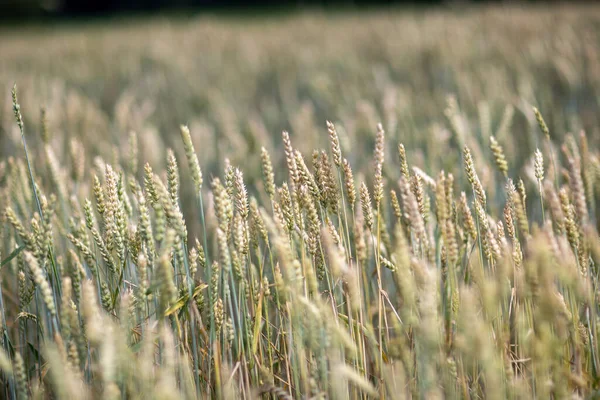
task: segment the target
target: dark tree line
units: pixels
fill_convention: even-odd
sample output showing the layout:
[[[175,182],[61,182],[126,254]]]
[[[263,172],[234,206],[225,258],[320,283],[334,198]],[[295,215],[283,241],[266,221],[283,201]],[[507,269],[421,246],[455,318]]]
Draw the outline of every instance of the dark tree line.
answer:
[[[261,12],[275,9],[282,10],[292,10],[305,7],[342,8],[357,8],[399,5],[422,6],[459,3],[494,3],[503,2],[501,0],[358,0],[0,0],[0,20],[10,20],[16,17],[26,17],[39,18],[57,16],[89,16],[136,12],[149,13],[163,11],[192,10],[236,11]],[[543,2],[533,0],[523,2]]]

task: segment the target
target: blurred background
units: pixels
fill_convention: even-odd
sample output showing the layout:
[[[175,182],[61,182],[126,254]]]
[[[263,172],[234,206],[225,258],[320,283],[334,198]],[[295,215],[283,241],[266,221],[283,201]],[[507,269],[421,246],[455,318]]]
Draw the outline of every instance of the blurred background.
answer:
[[[140,159],[159,171],[165,168],[164,148],[172,148],[182,160],[184,155],[178,126],[188,124],[206,177],[219,174],[226,162],[243,167],[249,187],[261,185],[260,147],[270,150],[276,168],[285,165],[280,132],[288,130],[297,149],[310,158],[312,150],[329,147],[325,120],[335,122],[344,151],[356,171],[371,171],[370,158],[361,150],[373,148],[376,124],[383,123],[391,160],[398,160],[394,151],[401,142],[410,150],[410,163],[427,172],[454,169],[461,159],[460,150],[468,143],[478,160],[489,157],[489,137],[494,134],[509,156],[511,172],[533,176],[532,155],[541,142],[532,106],[537,106],[545,116],[553,136],[586,129],[592,146],[600,139],[598,107],[600,102],[600,7],[593,4],[541,3],[400,2],[260,2],[188,0],[151,0],[99,1],[65,0],[24,1],[0,0],[4,20],[0,27],[0,160],[21,152],[20,135],[12,113],[11,87],[17,82],[30,147],[42,149],[44,135],[67,171],[72,166],[86,166],[81,185],[87,185],[105,162],[126,164],[131,157],[127,140],[133,130],[140,139]],[[492,165],[478,165],[484,184],[494,181]],[[391,180],[398,176],[397,165],[391,162],[384,167]],[[85,148],[85,157],[73,148]]]

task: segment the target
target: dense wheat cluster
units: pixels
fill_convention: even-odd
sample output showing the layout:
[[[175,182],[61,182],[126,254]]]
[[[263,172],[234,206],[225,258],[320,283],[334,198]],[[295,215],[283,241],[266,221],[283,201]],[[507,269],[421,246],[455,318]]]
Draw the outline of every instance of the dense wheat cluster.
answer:
[[[252,20],[206,18],[69,26],[50,32],[44,28],[3,31],[0,43],[0,325],[1,398],[178,399],[182,398],[359,399],[595,398],[600,380],[600,237],[600,39],[600,8],[557,7],[551,10],[509,8],[329,16],[320,14]]]

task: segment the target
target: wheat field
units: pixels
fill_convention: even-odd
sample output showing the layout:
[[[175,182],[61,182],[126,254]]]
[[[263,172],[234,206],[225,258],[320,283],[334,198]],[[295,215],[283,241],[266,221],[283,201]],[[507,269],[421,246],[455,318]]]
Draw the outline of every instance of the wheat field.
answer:
[[[75,22],[54,27],[29,25],[0,28],[0,370],[2,399],[263,399],[591,399],[600,397],[600,109],[600,7],[556,5],[548,8],[522,6],[441,8],[330,14],[318,11],[248,18],[204,16]]]

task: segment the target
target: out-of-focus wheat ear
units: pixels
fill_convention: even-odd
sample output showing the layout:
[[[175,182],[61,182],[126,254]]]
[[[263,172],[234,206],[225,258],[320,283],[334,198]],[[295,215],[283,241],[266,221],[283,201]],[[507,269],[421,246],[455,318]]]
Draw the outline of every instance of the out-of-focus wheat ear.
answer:
[[[561,205],[560,201],[552,183],[547,179],[543,183],[544,192],[544,196],[549,206],[551,217],[552,224],[556,232],[560,234],[564,232],[565,228],[565,217]]]
[[[24,254],[25,261],[29,267],[32,277],[40,291],[43,300],[45,304],[48,311],[53,318],[56,316],[56,307],[54,301],[54,294],[45,276],[44,272],[39,265],[37,260],[30,252],[26,251]]]
[[[513,121],[514,113],[514,108],[511,104],[507,104],[505,108],[502,116],[497,131],[496,129],[495,137],[499,139],[503,139],[506,134],[510,132],[511,126]]]
[[[519,192],[515,187],[510,178],[506,186],[510,189],[507,190],[507,196],[510,200],[511,207],[514,214],[516,218],[517,224],[522,238],[527,238],[529,235],[529,223],[527,217],[525,206],[525,198],[522,196],[526,194],[524,190],[524,185],[519,185]]]
[[[202,245],[198,239],[196,239],[195,242],[195,248],[197,252],[198,256],[197,260],[200,267],[200,268],[205,269],[207,265],[207,261],[204,247]]]
[[[71,329],[72,325],[70,322],[70,316],[72,315],[73,309],[71,308],[72,300],[72,281],[70,277],[66,276],[67,277],[63,277],[62,284],[61,304],[60,311],[61,336],[67,341],[71,339]]]
[[[397,269],[396,265],[390,260],[381,255],[380,254],[379,259],[380,264],[389,270],[393,272],[395,272]]]
[[[171,330],[165,323],[159,328],[160,340],[162,343],[162,364],[159,370],[158,381],[155,387],[155,395],[160,398],[170,398],[174,393],[178,393],[176,372],[177,358],[177,349],[175,343],[175,339]]]
[[[486,195],[482,185],[476,172],[475,167],[471,153],[470,149],[466,145],[463,149],[463,155],[466,173],[468,180],[471,185],[474,192],[479,202],[485,210],[486,207]]]
[[[550,140],[550,135],[548,127],[545,121],[537,107],[533,107],[533,111],[540,129],[543,134],[548,141]]]
[[[362,213],[362,208],[358,207],[355,212],[354,223],[354,245],[357,259],[361,265],[364,265],[367,260],[368,254],[367,249],[367,245],[365,240],[365,236],[364,225],[365,225],[363,211]]]
[[[360,189],[360,197],[362,210],[362,214],[366,225],[369,230],[372,230],[374,221],[373,210],[371,201],[370,196],[367,185],[363,182],[361,182]]]
[[[91,202],[86,199],[84,206],[84,210],[86,218],[86,224],[88,228],[91,232],[95,243],[105,263],[109,270],[113,273],[117,273],[116,265],[112,256],[111,251],[108,247],[105,241],[102,237],[99,231],[96,227],[96,223],[91,206]]]
[[[563,145],[563,152],[567,161],[569,178],[569,185],[578,219],[583,224],[587,223],[588,219],[588,212],[584,185],[581,170],[581,158],[575,142],[573,138],[569,137],[568,143],[572,146]]]
[[[307,213],[306,231],[308,242],[308,249],[312,256],[316,256],[318,251],[320,226],[321,224],[315,204],[306,187],[307,186],[301,186],[301,196],[302,204]]]
[[[445,244],[447,255],[447,259],[448,263],[452,268],[458,262],[459,256],[459,249],[458,244],[456,238],[456,227],[454,221],[450,219],[446,220],[445,233],[446,238],[445,240]]]
[[[565,217],[564,221],[568,240],[574,250],[579,246],[579,230],[576,221],[576,214],[574,205],[570,203],[569,197],[569,193],[566,187],[562,187],[559,193],[559,197],[562,211]]]
[[[347,392],[347,389],[341,390],[349,385],[356,387],[362,395],[375,398],[379,397],[379,393],[369,380],[347,364],[342,362],[332,367],[332,379],[338,382],[335,386],[337,389],[333,392],[340,396]]]
[[[483,138],[491,137],[491,112],[489,103],[484,100],[477,103],[477,109],[479,120],[480,129],[482,137]]]
[[[477,230],[470,208],[468,204],[467,199],[465,192],[461,192],[460,203],[460,208],[463,218],[463,222],[467,231],[473,242],[475,242],[478,236],[477,234]]]
[[[7,353],[4,349],[0,349],[0,369],[5,375],[9,380],[8,384],[10,388],[9,389],[12,396],[16,398],[15,384],[16,384],[15,380],[13,364],[10,359]]]
[[[233,209],[232,200],[224,186],[221,183],[219,178],[215,177],[211,183],[212,190],[214,195],[215,208],[216,214],[219,224],[220,229],[224,232],[228,232],[229,224],[233,217]]]
[[[545,138],[550,159],[553,167],[552,170],[552,174],[555,180],[555,189],[558,190],[559,188],[559,172],[557,163],[556,158],[554,152],[549,129],[547,125],[538,108],[533,107],[533,111],[539,127]]]
[[[277,189],[278,197],[279,195],[279,204],[275,203],[274,206],[274,211],[275,213],[275,208],[280,207],[281,214],[283,217],[283,221],[288,232],[291,232],[293,229],[295,224],[294,219],[294,215],[293,204],[291,194],[289,191],[287,183],[284,182],[281,187]]]
[[[418,175],[421,180],[422,180],[423,184],[434,190],[436,189],[436,181],[424,171],[416,166],[415,166],[411,168],[414,174],[414,175]]]
[[[100,295],[101,293],[100,299],[103,309],[107,312],[112,312],[114,307],[113,306],[112,295],[109,288],[108,289],[108,284],[105,282],[101,282],[100,287]]]
[[[331,219],[327,219],[327,228],[331,236],[333,241],[336,246],[340,246],[343,250],[343,245],[342,240],[333,223]]]
[[[147,300],[149,287],[148,270],[148,261],[146,257],[142,251],[138,255],[137,263],[138,289],[138,295],[141,301],[140,306]]]
[[[127,165],[129,169],[129,173],[134,177],[137,175],[139,162],[139,155],[138,136],[136,131],[133,130],[129,132],[128,142],[128,146]]]
[[[462,148],[465,142],[467,137],[471,135],[469,128],[466,122],[466,119],[461,110],[456,97],[453,93],[452,95],[447,96],[446,103],[448,104],[444,110],[444,114],[448,120],[450,124],[452,132],[456,138],[457,141]]]
[[[455,208],[456,208],[455,204],[454,193],[454,176],[452,173],[448,173],[446,177],[445,185],[445,189],[447,201],[446,208],[450,218],[455,214]]]
[[[362,303],[360,281],[358,268],[354,268],[350,267],[346,269],[344,275],[345,287],[348,294],[348,299],[350,303],[350,310],[354,312],[359,312]]]
[[[375,145],[374,156],[375,168],[373,194],[373,198],[375,202],[375,207],[378,209],[381,201],[383,197],[383,166],[385,154],[384,142],[385,140],[385,133],[382,124],[377,124],[377,131],[375,139]]]
[[[600,237],[598,237],[598,233],[596,229],[592,225],[588,225],[584,230],[584,234],[589,244],[589,247],[591,258],[595,265],[598,265],[600,262]]]
[[[92,161],[93,165],[94,173],[98,176],[101,181],[104,181],[106,177],[105,176],[106,164],[107,164],[103,158],[99,156],[95,156]]]
[[[595,176],[593,156],[590,152],[587,136],[585,132],[581,131],[579,135],[579,139],[581,156],[581,171],[587,202],[593,208],[595,203],[594,186]]]
[[[217,228],[217,232],[216,233],[219,251],[219,261],[222,268],[227,277],[231,268],[231,260],[227,241],[227,237],[225,233],[221,228]]]
[[[420,388],[427,398],[441,398],[438,387],[435,383],[438,375],[438,366],[443,339],[440,330],[435,328],[435,326],[440,326],[441,322],[439,312],[439,291],[436,289],[439,276],[438,270],[427,265],[422,261],[414,260],[412,264],[416,274],[419,291],[418,296],[417,308],[420,317],[417,325],[419,333],[418,343],[422,348],[422,357],[424,357],[422,366],[424,375],[420,384]]]
[[[260,213],[256,199],[253,197],[250,202],[251,229],[252,232],[251,239],[253,239],[254,243],[258,245],[258,241],[259,237],[263,239],[264,243],[268,245],[268,232],[265,224]]]
[[[210,312],[212,313],[215,304],[217,300],[219,291],[220,271],[219,263],[217,261],[213,261],[210,270],[210,279],[209,292]]]
[[[456,239],[456,232],[454,222],[451,217],[452,205],[448,203],[449,195],[445,192],[448,188],[447,179],[443,170],[441,171],[435,186],[436,200],[436,212],[439,228],[441,231],[442,236],[447,259],[449,265],[454,266],[458,259],[458,245]]]
[[[513,242],[517,241],[516,231],[514,223],[513,212],[509,203],[508,201],[504,208],[503,213],[504,223],[505,221],[507,231],[509,235],[509,236]]]
[[[89,268],[91,273],[95,276],[97,276],[96,259],[89,246],[71,234],[67,234],[67,239],[81,252],[86,263],[88,268]]]
[[[72,165],[71,172],[71,177],[74,182],[79,183],[83,181],[84,179],[86,163],[85,162],[85,148],[81,141],[75,138],[72,138],[69,143],[69,148],[71,161]]]
[[[398,146],[398,152],[400,163],[401,172],[404,177],[404,178],[408,180],[410,176],[407,158],[404,145],[401,142]]]
[[[154,178],[154,182],[162,208],[167,218],[168,225],[176,230],[177,233],[184,242],[187,242],[187,228],[184,217],[179,208],[178,204],[175,204],[170,196],[169,192],[159,177],[155,175]],[[156,212],[156,216],[158,217],[158,212]],[[157,207],[154,211],[158,211]]]
[[[34,194],[34,187],[31,183],[31,179],[28,170],[26,162],[25,162],[19,158],[15,160],[15,159],[9,156],[9,165],[11,172],[11,177],[10,181],[12,189],[16,191],[13,195],[16,204],[23,205],[23,208],[29,207],[33,208]],[[23,196],[17,196],[21,194]]]
[[[544,178],[544,162],[542,152],[537,148],[534,154],[534,172],[538,185],[538,189],[540,197],[540,203],[542,214],[542,218],[545,223],[545,215],[544,202],[543,200],[544,194],[542,186],[542,182]]]
[[[146,204],[146,198],[140,189],[137,196],[138,198],[138,204],[139,220],[138,229],[140,236],[146,247],[148,255],[151,263],[154,259],[155,247],[154,239],[150,215],[148,208]]]
[[[506,179],[508,176],[508,164],[502,146],[498,142],[494,136],[490,136],[490,148],[494,157],[495,164],[498,169],[504,176]]]
[[[330,271],[334,279],[340,279],[344,273],[346,268],[343,251],[339,245],[335,244],[335,240],[327,228],[323,227],[320,233],[321,242],[327,255],[328,265]]]
[[[144,167],[144,189],[149,201],[152,206],[159,203],[159,199],[158,194],[154,180],[154,173],[152,168],[149,163],[146,163]]]
[[[526,216],[527,214],[527,195],[526,188],[524,182],[520,177],[519,180],[517,184],[517,189],[520,196],[523,210]]]
[[[18,285],[18,292],[19,306],[21,310],[26,309],[33,297],[35,289],[33,285],[29,286],[26,279],[25,270],[22,266],[19,266],[19,270],[17,275]],[[21,254],[17,257],[22,260],[17,263],[21,264],[23,258]],[[23,325],[23,329],[25,328]]]
[[[57,334],[50,343],[47,344],[44,349],[44,357],[49,367],[49,376],[48,378],[52,385],[53,393],[57,398],[72,398],[81,396],[86,399],[89,395],[85,387],[82,387],[81,382],[75,371],[70,366],[67,359],[66,348],[63,339]]]
[[[44,232],[43,241],[43,249],[44,253],[50,256],[50,249],[52,249],[54,244],[53,237],[53,220],[56,215],[56,207],[57,199],[55,195],[51,194],[49,198],[42,194],[40,197],[40,201],[42,212],[42,227]]]
[[[390,200],[392,205],[392,209],[395,217],[397,218],[397,219],[399,223],[402,219],[402,213],[399,201],[395,190],[391,189],[390,192]]]
[[[276,398],[282,400],[293,400],[293,398],[288,392],[288,391],[283,388],[273,385],[275,384],[271,382],[264,384],[260,387],[259,394],[265,394],[269,393]]]
[[[515,210],[515,199],[518,199],[520,201],[520,197],[515,197],[514,195],[517,189],[516,188],[512,179],[509,178],[505,186],[506,196],[506,201],[507,203],[510,207],[514,218]]]
[[[544,163],[543,156],[539,148],[535,150],[534,161],[534,170],[535,176],[538,181],[540,185],[544,178]]]
[[[402,202],[402,206],[409,218],[410,224],[410,228],[420,242],[426,239],[426,232],[423,219],[417,199],[411,189],[409,183],[402,175],[399,180],[399,185]]]
[[[265,147],[261,147],[261,162],[263,179],[266,191],[272,202],[274,197],[275,191],[275,181],[272,163],[270,157],[269,153]]]
[[[160,257],[157,275],[157,280],[156,284],[158,288],[160,288],[160,296],[162,312],[164,314],[167,310],[169,306],[175,303],[177,294],[177,290],[173,278],[173,267],[167,253],[165,253]],[[167,235],[174,234],[173,230],[168,230]]]
[[[119,207],[118,191],[117,186],[117,178],[116,174],[110,165],[107,164],[105,173],[106,177],[105,184],[105,190],[104,188],[106,202],[105,203],[105,212],[103,213],[104,225],[105,230],[104,239],[106,246],[109,251],[113,250],[117,241],[118,232],[116,219]]]
[[[196,248],[197,247],[193,247],[189,250],[188,255],[188,260],[190,275],[190,277],[193,283],[195,279],[198,267],[198,252]]]
[[[436,216],[438,224],[442,226],[442,235],[443,233],[443,225],[445,220],[449,218],[449,211],[447,208],[446,187],[445,183],[446,179],[445,172],[441,171],[438,176],[436,183],[435,190],[435,196]]]
[[[292,191],[295,191],[295,186],[298,179],[298,174],[294,150],[292,146],[289,134],[286,130],[282,132],[282,137],[286,159],[290,180],[290,187]]]
[[[343,161],[344,180],[346,192],[347,199],[350,206],[351,210],[354,210],[356,199],[356,192],[354,179],[352,170],[348,160],[344,158]]]
[[[44,144],[48,144],[50,140],[50,130],[48,120],[47,111],[45,107],[41,107],[40,110],[40,117],[41,133],[42,143]]]
[[[34,236],[29,232],[27,230],[19,218],[14,210],[10,206],[5,209],[5,216],[8,221],[13,227],[23,242],[26,248],[34,252],[36,251],[35,240]]]
[[[91,230],[95,228],[97,224],[95,216],[93,213],[91,201],[90,200],[86,198],[84,201],[84,212],[86,227],[90,230]]]
[[[30,222],[30,226],[34,240],[34,246],[35,248],[33,252],[34,255],[40,262],[44,263],[46,254],[44,250],[43,244],[44,238],[44,234],[43,230],[39,215],[36,213]]]
[[[82,313],[85,323],[85,334],[89,341],[91,346],[97,345],[101,341],[103,333],[101,316],[102,316],[98,303],[98,298],[97,291],[94,286],[94,283],[90,280],[85,280],[82,286],[82,298],[83,302],[82,309]]]
[[[325,151],[321,151],[320,154],[319,161],[320,169],[322,173],[321,179],[321,192],[325,205],[332,213],[337,214],[339,210],[339,206],[340,194],[329,158]]]
[[[14,356],[13,369],[14,373],[14,377],[17,389],[17,399],[28,399],[28,383],[27,374],[22,356],[18,351],[15,351]]]
[[[464,356],[466,361],[470,363],[476,360],[484,365],[486,369],[484,381],[495,384],[498,389],[493,389],[486,384],[485,395],[487,397],[497,399],[504,398],[505,396],[501,379],[503,375],[504,368],[503,363],[495,349],[489,335],[485,334],[491,329],[480,315],[475,312],[479,303],[474,291],[470,288],[466,288],[461,291],[460,302],[460,306],[457,319],[457,331],[456,344]],[[477,344],[479,350],[475,350],[473,343]]]
[[[297,169],[296,174],[297,181],[296,181],[294,186],[290,185],[291,192],[300,198],[300,188],[304,186],[308,187],[311,195],[316,202],[319,202],[322,198],[324,199],[325,194],[321,195],[321,190],[319,186],[318,178],[320,165],[318,158],[315,164],[315,175],[312,174],[306,164],[299,150],[294,152],[295,165]],[[293,192],[294,187],[296,188],[296,193]]]
[[[419,211],[426,225],[428,223],[429,217],[430,205],[428,196],[425,193],[423,185],[423,181],[420,175],[416,174],[412,176],[410,181],[411,189],[417,201]]]
[[[218,298],[215,303],[213,312],[214,316],[215,326],[215,331],[218,335],[219,333],[224,321],[224,309],[223,300],[220,298]]]
[[[489,239],[488,231],[490,230],[489,224],[488,217],[485,211],[480,203],[475,198],[474,204],[475,212],[479,225],[478,225],[482,248],[487,260],[492,260],[492,244]]]
[[[241,282],[248,283],[248,280],[246,278],[246,272],[244,259],[240,257],[240,253],[233,248],[230,252],[233,275],[238,283]]]

